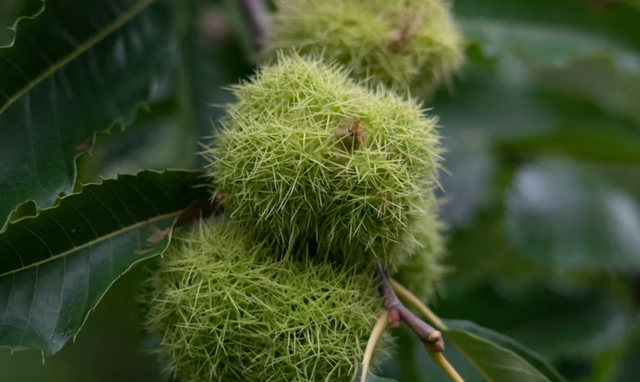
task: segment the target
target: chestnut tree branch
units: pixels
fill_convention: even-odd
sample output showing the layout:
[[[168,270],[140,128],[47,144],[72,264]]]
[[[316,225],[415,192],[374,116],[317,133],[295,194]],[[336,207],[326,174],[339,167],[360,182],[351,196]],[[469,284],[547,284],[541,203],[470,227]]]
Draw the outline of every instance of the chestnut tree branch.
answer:
[[[249,23],[256,49],[261,53],[264,48],[265,44],[270,34],[271,27],[271,23],[268,11],[263,0],[238,0],[242,8],[246,18]]]
[[[405,323],[418,337],[423,343],[429,353],[435,352],[440,353],[444,351],[444,341],[441,333],[419,318],[401,303],[391,286],[387,272],[379,265],[379,275],[381,280],[380,292],[384,299],[384,308],[389,312],[389,325],[394,328],[398,327],[400,323]]]
[[[430,322],[439,330],[445,331],[447,328],[443,321],[438,317],[418,298],[412,293],[396,281],[390,277],[389,281],[391,286],[393,290],[399,297],[413,306],[421,313],[425,316],[426,319]]]
[[[418,337],[423,343],[429,355],[440,368],[455,382],[464,382],[455,369],[451,366],[442,353],[444,350],[444,341],[441,332],[435,329],[420,319],[404,306],[397,296],[396,291],[416,306],[421,305],[423,312],[427,311],[427,316],[431,318],[432,322],[442,328],[446,328],[443,322],[436,316],[416,297],[394,280],[390,279],[385,269],[380,265],[378,265],[378,270],[381,281],[380,292],[384,300],[384,307],[388,312],[389,326],[396,328],[402,322],[406,324]]]

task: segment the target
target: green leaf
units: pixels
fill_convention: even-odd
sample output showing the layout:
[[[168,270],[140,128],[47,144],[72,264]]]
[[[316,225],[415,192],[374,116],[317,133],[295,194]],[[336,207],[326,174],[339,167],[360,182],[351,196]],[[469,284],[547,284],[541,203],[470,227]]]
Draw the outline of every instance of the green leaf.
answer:
[[[429,105],[439,117],[448,150],[444,155],[447,172],[440,177],[445,192],[444,197],[452,201],[443,205],[442,216],[453,227],[467,225],[476,212],[492,204],[501,206],[503,188],[511,179],[506,177],[523,160],[551,155],[561,155],[584,161],[627,165],[640,163],[640,124],[627,116],[627,112],[622,110],[620,115],[606,105],[614,103],[620,107],[620,101],[591,99],[588,94],[562,94],[571,87],[569,83],[562,89],[549,89],[541,87],[537,70],[519,60],[510,61],[509,67],[490,67],[477,62],[478,58],[470,50],[471,61],[464,80],[456,84],[454,96],[442,91]],[[625,92],[628,105],[636,99]]]
[[[365,382],[397,382],[396,380],[388,378],[380,377],[368,371],[367,374],[367,378],[366,376]],[[360,382],[362,377],[362,370],[359,366],[357,372],[352,380],[352,382]]]
[[[0,113],[44,80],[84,53],[89,51],[97,44],[132,19],[155,0],[118,0],[107,3],[95,0],[90,3],[68,0],[47,3],[41,14],[35,19],[24,19],[16,25],[15,40],[11,47],[3,49],[0,54],[4,58],[0,64],[2,79],[0,85],[4,98],[0,103]],[[113,52],[121,55],[127,52]]]
[[[189,216],[182,212],[195,201],[208,200],[209,195],[202,172],[168,170],[164,172],[144,171],[134,175],[121,175],[115,180],[106,180],[101,184],[88,184],[81,192],[61,198],[57,206],[42,210],[38,216],[11,222],[0,237],[0,346],[16,350],[39,349],[46,355],[54,354],[71,338],[75,336],[91,311],[113,283],[136,263],[164,252],[170,241],[173,226],[179,216],[186,220]],[[201,211],[189,209],[197,217]]]
[[[96,133],[106,131],[115,124],[128,125],[133,121],[138,108],[152,97],[154,82],[166,72],[172,55],[171,25],[168,9],[161,3],[146,8],[153,1],[145,0],[87,1],[68,0],[47,2],[45,10],[34,19],[23,19],[18,23],[16,40],[12,47],[0,48],[0,177],[0,228],[4,224],[11,211],[21,203],[32,199],[39,206],[51,205],[58,194],[71,192],[76,176],[75,159],[84,152],[90,151],[95,139]]]
[[[394,380],[393,379],[380,377],[375,375],[370,372],[368,372],[367,375],[365,382],[398,382]]]
[[[534,136],[553,129],[555,117],[536,96],[525,78],[505,75],[503,71],[473,61],[468,67],[464,80],[455,83],[455,94],[445,91],[439,92],[434,100],[427,104],[439,118],[447,148],[444,154],[446,172],[441,175],[440,180],[445,191],[444,197],[451,201],[443,206],[442,215],[450,226],[461,226],[467,224],[478,210],[499,199],[493,192],[492,181],[496,174],[497,159],[494,148],[496,142],[519,139]],[[518,61],[511,67],[516,69],[516,73],[526,72],[524,65]],[[472,51],[469,58],[477,60]]]
[[[21,18],[32,18],[38,15],[43,8],[43,0],[12,0],[10,1],[4,1],[0,2],[0,47],[10,46],[13,42],[15,37],[14,27]]]
[[[636,7],[619,3],[598,9],[587,1],[579,0],[524,0],[515,2],[508,0],[488,0],[479,2],[472,0],[460,0],[455,2],[455,10],[459,24],[466,35],[480,46],[486,56],[501,59],[510,54],[514,54],[534,61],[539,64],[544,64],[556,67],[566,65],[574,60],[589,58],[610,58],[618,68],[636,72],[640,71],[640,41],[634,37],[640,15],[640,10]]]
[[[640,373],[640,365],[638,361],[640,358],[640,316],[638,316],[635,324],[633,330],[631,330],[626,340],[626,343],[624,347],[624,353],[616,372],[616,377],[612,380],[615,382],[636,382]]]
[[[562,382],[566,381],[556,371],[536,354],[509,338],[500,334],[466,321],[447,320],[445,324],[449,327],[444,333],[451,343],[456,346],[489,382]]]
[[[446,128],[442,132],[445,137],[447,150],[444,154],[446,171],[439,178],[444,191],[443,196],[448,202],[442,205],[439,213],[449,226],[455,227],[467,225],[478,209],[486,205],[491,199],[490,179],[494,175],[495,161],[490,154],[489,147],[490,142],[489,133],[478,128],[470,127],[464,128],[458,123],[452,122],[451,118],[452,114],[445,112],[439,118],[444,119]]]
[[[190,126],[198,139],[207,139],[214,135],[214,127],[219,128],[219,124],[211,125],[227,113],[219,106],[234,101],[234,97],[228,87],[249,75],[253,67],[243,42],[247,38],[248,29],[235,27],[240,17],[237,2],[222,1],[222,5],[213,5],[209,2],[198,0],[183,0],[175,3],[178,18],[181,61],[179,81],[185,124]],[[203,167],[207,161],[204,156],[198,156],[198,167]]]
[[[390,359],[385,360],[382,365],[383,374],[404,382],[452,382],[451,378],[443,371],[439,367],[431,358],[425,350],[424,345],[410,329],[405,325],[401,325],[398,329],[392,331],[396,342],[396,346]],[[466,358],[460,353],[456,347],[452,345],[446,340],[444,355],[448,362],[455,367],[456,370],[465,382],[487,382],[482,376]]]
[[[447,290],[447,299],[438,304],[438,314],[447,317],[463,317],[479,325],[491,328],[523,344],[551,361],[562,361],[568,359],[585,358],[590,359],[596,357],[605,349],[609,349],[624,339],[633,320],[634,312],[621,298],[605,292],[602,287],[583,285],[566,275],[554,277],[545,272],[529,282],[521,276],[511,282],[494,277],[485,283],[474,285],[463,291],[456,291],[449,283]],[[583,284],[589,281],[581,280]]]
[[[99,306],[94,310],[72,345],[66,346],[52,357],[47,357],[43,365],[42,355],[36,351],[11,352],[7,349],[0,349],[0,367],[3,381],[20,382],[103,382],[123,381],[150,382],[173,382],[173,378],[162,378],[164,366],[157,363],[158,356],[145,346],[145,337],[141,330],[140,294],[141,284],[149,275],[148,263],[163,260],[155,257],[141,266],[137,266],[118,280],[101,300]]]
[[[535,74],[533,81],[547,92],[552,92],[565,98],[565,100],[580,99],[588,100],[595,106],[605,112],[626,117],[634,124],[636,135],[636,143],[640,124],[640,111],[635,100],[640,89],[640,64],[618,65],[612,65],[611,61],[606,59],[579,60],[560,68],[544,68]]]
[[[637,128],[640,116],[635,100],[640,88],[640,44],[634,34],[640,14],[640,8],[630,4],[605,2],[601,4],[580,0],[555,1],[551,0],[533,1],[486,0],[481,2],[470,0],[456,1],[456,14],[462,30],[473,43],[474,48],[479,48],[483,56],[492,60],[505,77],[515,77],[539,88],[572,99],[582,99],[591,102],[589,107],[633,118]],[[628,160],[631,156],[637,164],[638,155],[633,155],[633,143],[615,142],[605,133],[608,126],[602,125],[601,132],[611,149],[616,145],[621,146],[621,154],[616,158]],[[578,142],[561,150],[584,150],[589,138],[580,140],[577,132],[573,137]],[[589,123],[584,115],[573,122],[580,132],[583,123]],[[516,65],[518,60],[526,62],[528,66]],[[634,141],[638,142],[638,128]]]
[[[626,271],[640,268],[640,210],[632,197],[623,190],[609,185],[596,176],[568,162],[554,161],[528,165],[518,171],[507,197],[507,209],[506,222],[510,241],[521,253],[533,260],[565,270],[600,270],[604,269]]]
[[[116,131],[107,136],[101,137],[96,143],[91,157],[83,156],[77,160],[78,166],[78,178],[85,182],[94,181],[99,181],[100,177],[114,178],[119,173],[135,173],[141,169],[160,170],[167,168],[194,168],[196,157],[195,139],[186,134],[178,117],[178,103],[169,99],[161,102],[149,104],[149,110],[141,113],[133,124],[127,127],[126,132]]]

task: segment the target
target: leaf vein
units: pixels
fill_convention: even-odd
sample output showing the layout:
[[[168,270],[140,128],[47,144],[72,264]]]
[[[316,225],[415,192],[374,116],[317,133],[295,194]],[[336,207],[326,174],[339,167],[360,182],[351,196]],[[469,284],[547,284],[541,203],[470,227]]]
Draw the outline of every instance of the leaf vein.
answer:
[[[30,324],[32,317],[32,313],[34,304],[35,296],[37,292],[38,280],[38,273],[39,267],[35,266],[35,270],[34,287],[30,303],[29,310],[26,323],[22,334],[19,343],[18,348],[21,348],[25,337],[30,326]]]
[[[91,241],[71,249],[38,262],[27,265],[10,271],[0,275],[0,278],[4,277],[10,274],[14,274],[21,271],[49,262],[62,257],[62,258],[74,252],[88,247],[102,241],[112,238],[129,230],[133,229],[167,218],[178,215],[180,211],[173,212],[157,216],[153,218],[145,220],[111,233],[95,239]]]
[[[18,99],[43,80],[63,67],[87,50],[102,40],[114,31],[118,29],[138,13],[156,0],[143,0],[131,8],[125,13],[106,26],[98,33],[93,37],[85,42],[76,49],[34,79],[30,81],[4,104],[0,109],[0,115],[12,104]]]
[[[12,292],[13,292],[13,287],[15,283],[15,275],[16,274],[12,275],[12,279],[8,295],[7,296],[7,300],[4,311],[2,321],[0,321],[0,337],[1,339],[1,334],[4,327],[4,325],[6,318],[7,313]]]

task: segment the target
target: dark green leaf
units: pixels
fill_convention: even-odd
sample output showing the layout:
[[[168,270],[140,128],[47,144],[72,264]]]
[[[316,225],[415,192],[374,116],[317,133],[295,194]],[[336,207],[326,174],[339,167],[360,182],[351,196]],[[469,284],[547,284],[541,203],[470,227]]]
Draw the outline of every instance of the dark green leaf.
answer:
[[[394,380],[393,379],[380,377],[368,372],[367,377],[365,382],[398,382]]]
[[[127,127],[126,132],[114,131],[108,136],[101,137],[96,143],[91,157],[83,156],[78,159],[78,178],[85,182],[92,181],[98,181],[100,176],[104,177],[113,178],[119,173],[135,173],[141,169],[160,170],[167,168],[193,168],[197,157],[194,137],[186,134],[179,120],[177,103],[169,100],[161,102],[150,104],[148,112],[141,113],[133,124]]]
[[[447,150],[444,155],[446,172],[440,176],[446,198],[449,202],[444,205],[442,212],[444,218],[451,226],[460,226],[469,223],[477,211],[498,198],[494,194],[492,181],[496,175],[497,159],[492,151],[497,142],[520,139],[537,135],[553,129],[554,114],[548,110],[536,95],[526,78],[506,75],[501,71],[475,63],[469,66],[464,80],[456,84],[454,95],[445,90],[437,94],[435,100],[428,103],[440,120]],[[521,63],[515,62],[516,73],[526,72],[527,68]]]
[[[502,217],[502,210],[496,207],[478,212],[476,217],[465,226],[451,231],[448,238],[448,255],[444,260],[446,268],[456,270],[445,276],[445,287],[447,291],[447,298],[445,303],[451,301],[454,305],[459,298],[464,298],[470,293],[477,292],[487,280],[491,281],[505,279],[522,278],[526,279],[534,275],[540,274],[539,267],[531,266],[536,264],[530,261],[525,257],[517,255],[508,241]],[[447,313],[442,316],[449,317],[466,317],[466,315],[452,314]],[[544,272],[542,276],[546,277],[548,273]]]
[[[252,68],[247,52],[243,45],[247,29],[237,28],[234,23],[239,17],[236,2],[224,2],[224,7],[200,0],[184,0],[175,3],[179,17],[179,35],[182,63],[179,79],[184,118],[187,125],[192,126],[194,138],[209,139],[214,133],[214,124],[226,113],[220,106],[234,100],[233,94],[227,88],[249,74]],[[202,155],[197,158],[199,167],[206,165],[206,160]],[[194,151],[198,150],[194,145]]]
[[[39,0],[12,0],[0,2],[0,47],[10,46],[13,42],[15,37],[14,27],[19,20],[19,19],[37,16],[43,8],[43,1]]]
[[[140,329],[142,322],[140,307],[140,297],[141,284],[149,275],[146,262],[143,266],[137,266],[118,280],[101,300],[99,304],[74,341],[52,357],[47,357],[43,366],[42,355],[37,351],[11,352],[7,349],[0,349],[0,368],[3,382],[110,382],[118,381],[129,382],[174,382],[172,378],[162,378],[162,371],[167,370],[164,365],[157,365],[158,356],[144,346],[145,339]]]
[[[446,171],[441,174],[440,179],[443,191],[443,196],[447,202],[442,205],[440,212],[441,217],[452,227],[464,226],[469,224],[477,210],[488,204],[492,197],[490,180],[494,176],[495,166],[495,160],[490,154],[489,149],[490,139],[487,132],[471,127],[461,128],[452,122],[442,133],[446,138],[447,151],[444,155]],[[444,118],[445,123],[450,120],[448,113]]]
[[[463,353],[467,358],[482,374],[490,382],[564,382],[564,379],[556,371],[537,355],[516,342],[500,334],[465,321],[448,320],[444,323],[449,327],[445,332],[447,339]]]
[[[634,327],[627,339],[624,349],[625,351],[623,355],[614,380],[616,382],[633,382],[637,381],[640,374],[640,364],[638,361],[640,358],[640,316],[639,316]]]
[[[539,164],[528,165],[519,170],[507,198],[507,225],[510,241],[523,254],[534,260],[563,269],[588,269],[595,270],[608,269],[626,271],[640,268],[640,210],[632,197],[622,190],[608,185],[598,178],[574,165],[564,162],[547,162]]]
[[[394,337],[396,337],[396,348],[392,353],[392,358],[388,360],[382,365],[383,375],[387,375],[399,381],[406,382],[452,382],[451,378],[443,371],[438,367],[425,350],[424,345],[411,330],[406,327],[406,325],[401,325],[399,329],[393,331]],[[444,355],[450,364],[454,366],[456,370],[465,382],[487,382],[482,376],[474,367],[460,352],[456,347],[446,341]]]
[[[640,10],[635,7],[618,3],[613,6],[604,6],[599,9],[585,0],[524,0],[520,1],[500,0],[475,1],[471,0],[460,0],[455,2],[455,11],[462,29],[471,40],[479,44],[486,56],[497,58],[502,58],[510,54],[516,54],[536,62],[556,67],[565,65],[576,59],[609,57],[614,60],[616,66],[638,73],[640,69],[640,42],[635,36]]]
[[[33,200],[40,206],[51,205],[58,194],[71,192],[76,176],[75,159],[92,147],[97,132],[106,131],[115,124],[128,125],[134,119],[137,109],[152,97],[154,81],[165,73],[172,54],[171,19],[166,7],[161,2],[148,8],[150,0],[85,1],[68,0],[48,2],[44,11],[34,19],[24,19],[19,23],[15,44],[9,48],[0,48],[0,189],[0,227],[13,209],[25,200]]]
[[[107,3],[99,1],[83,2],[72,0],[65,1],[48,2],[44,10],[37,18],[21,20],[16,27],[16,34],[14,43],[11,47],[0,50],[0,56],[4,58],[0,64],[2,76],[0,83],[4,98],[0,103],[0,112],[2,112],[38,84],[79,56],[89,51],[97,44],[127,23],[155,0],[118,0]],[[121,50],[126,47],[122,46],[111,52],[120,58],[126,58],[126,51]]]
[[[440,178],[448,202],[443,205],[442,215],[452,227],[467,226],[478,210],[502,206],[502,192],[511,182],[513,173],[524,160],[551,155],[562,155],[584,161],[626,165],[640,163],[640,125],[627,118],[606,112],[606,108],[578,96],[564,97],[556,92],[543,91],[525,75],[518,75],[532,70],[525,64],[515,61],[511,67],[517,74],[509,74],[504,70],[494,70],[475,64],[470,67],[464,82],[458,83],[454,96],[441,92],[433,103],[428,104],[440,118],[446,143],[445,164],[448,173],[442,174]]]
[[[101,184],[86,185],[82,191],[59,199],[58,205],[44,210],[37,216],[10,223],[0,237],[0,346],[16,350],[38,349],[48,356],[61,349],[68,339],[76,335],[90,312],[113,283],[137,262],[162,253],[168,247],[175,218],[195,200],[207,199],[209,195],[201,172],[168,170],[164,172],[145,171],[135,175],[120,175],[117,180],[106,180]]]
[[[591,101],[591,108],[595,107],[604,112],[629,118],[634,124],[637,140],[640,122],[640,110],[635,102],[640,92],[640,61],[637,65],[629,63],[629,67],[622,65],[612,65],[610,61],[605,59],[592,59],[588,60],[577,60],[564,67],[558,68],[544,68],[534,75],[534,82],[547,92],[551,92],[563,97],[565,101],[580,99]]]
[[[579,0],[556,1],[552,0],[533,1],[488,0],[484,1],[462,0],[456,2],[456,11],[461,28],[483,55],[495,61],[505,75],[528,78],[529,82],[573,98],[579,97],[590,101],[597,107],[608,112],[623,113],[640,121],[640,113],[634,101],[640,91],[640,44],[634,36],[637,21],[640,17],[640,8],[634,5],[608,1],[598,2]],[[517,59],[532,64],[529,68],[517,67]]]
[[[547,274],[526,282],[522,276],[510,282],[503,280],[477,284],[463,291],[448,288],[447,299],[438,304],[438,314],[447,317],[463,317],[479,325],[489,327],[518,341],[551,361],[582,358],[592,358],[620,342],[626,335],[635,313],[627,305],[596,287],[589,285],[580,285],[578,281],[573,281],[566,275],[559,276],[556,280]],[[588,283],[583,277],[582,284]]]
[[[367,374],[367,378],[366,376],[365,382],[397,382],[396,380],[388,378],[380,377],[368,371]],[[362,377],[362,371],[360,367],[359,366],[357,372],[352,380],[352,382],[360,382]]]
[[[551,129],[539,133],[532,137],[522,137],[518,139],[508,140],[500,145],[503,151],[510,150],[504,154],[510,155],[514,152],[519,152],[528,156],[556,155],[560,154],[579,160],[612,164],[635,165],[640,164],[640,126],[629,113],[608,108],[605,101],[590,100],[588,96],[562,94],[561,89],[554,91],[544,88],[538,94],[539,103],[552,118],[547,123]],[[636,90],[640,91],[640,81]]]

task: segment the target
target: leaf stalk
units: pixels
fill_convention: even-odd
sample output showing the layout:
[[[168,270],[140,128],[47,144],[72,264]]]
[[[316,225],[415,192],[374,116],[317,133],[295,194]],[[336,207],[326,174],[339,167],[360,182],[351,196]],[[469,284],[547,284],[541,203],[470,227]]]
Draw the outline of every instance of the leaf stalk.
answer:
[[[413,294],[393,279],[390,279],[385,269],[379,264],[378,269],[381,281],[380,292],[384,299],[384,307],[388,312],[389,326],[397,328],[401,322],[405,323],[418,337],[423,343],[429,355],[440,368],[455,382],[464,382],[455,369],[451,366],[442,353],[444,350],[444,341],[441,332],[435,329],[420,319],[403,305],[396,294],[400,295],[414,306],[441,330],[446,330],[446,325],[423,303]]]

